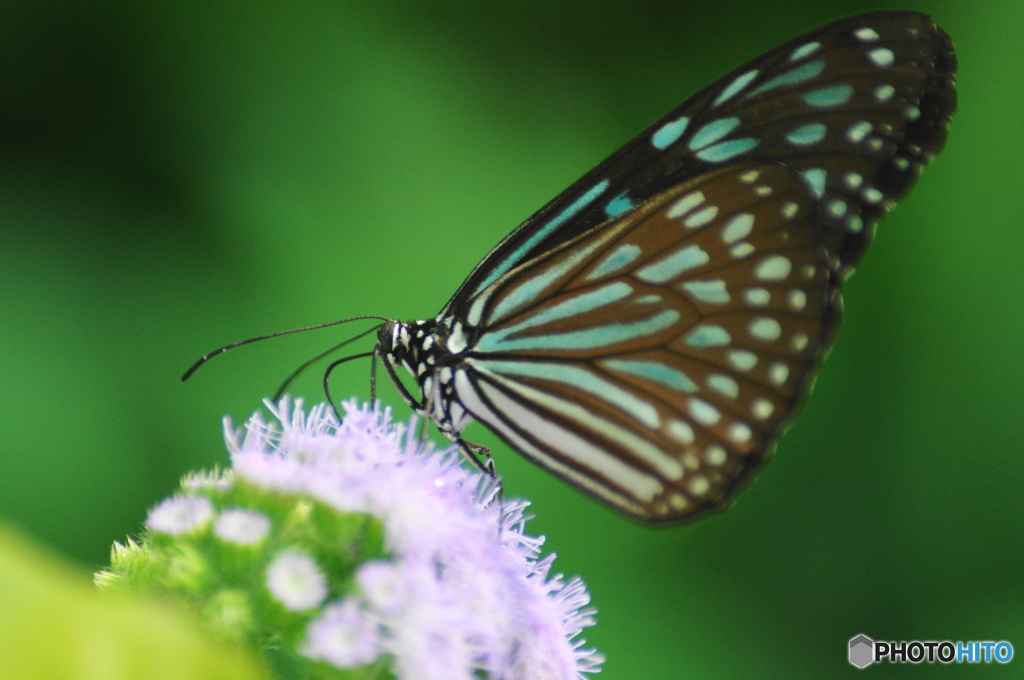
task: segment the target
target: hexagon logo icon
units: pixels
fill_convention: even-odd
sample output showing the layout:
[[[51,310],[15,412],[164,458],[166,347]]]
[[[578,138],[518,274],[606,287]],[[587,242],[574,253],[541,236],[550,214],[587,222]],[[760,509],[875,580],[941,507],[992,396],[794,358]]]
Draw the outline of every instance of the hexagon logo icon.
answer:
[[[873,653],[874,641],[865,635],[861,634],[849,640],[849,663],[857,668],[862,669],[873,663]]]

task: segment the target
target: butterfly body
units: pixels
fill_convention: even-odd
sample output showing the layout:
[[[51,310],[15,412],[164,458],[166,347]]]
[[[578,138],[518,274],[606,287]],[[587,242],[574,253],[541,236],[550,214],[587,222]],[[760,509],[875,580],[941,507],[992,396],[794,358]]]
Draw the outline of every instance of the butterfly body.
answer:
[[[815,372],[836,331],[841,312],[841,287],[871,240],[875,221],[908,190],[923,165],[941,148],[955,104],[952,45],[926,15],[912,12],[876,12],[835,22],[777,47],[709,86],[650,127],[526,221],[488,254],[434,319],[404,323],[390,320],[379,329],[377,351],[406,402],[456,442],[467,423],[478,419],[520,453],[606,503],[636,518],[654,522],[692,518],[730,503],[739,485],[769,456],[779,435],[809,393]],[[397,370],[406,370],[417,380],[418,397],[398,381]]]

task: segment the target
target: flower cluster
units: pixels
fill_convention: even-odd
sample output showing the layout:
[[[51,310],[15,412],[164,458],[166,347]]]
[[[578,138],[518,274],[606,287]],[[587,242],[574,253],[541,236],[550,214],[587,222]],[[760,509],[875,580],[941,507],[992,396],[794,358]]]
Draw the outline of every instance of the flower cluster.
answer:
[[[346,669],[374,670],[370,677],[434,680],[517,679],[576,679],[599,670],[602,658],[578,636],[594,623],[584,583],[550,572],[554,555],[539,557],[543,538],[525,534],[524,501],[498,501],[494,481],[461,465],[458,450],[438,450],[412,435],[416,424],[391,425],[388,412],[348,402],[341,424],[325,404],[308,411],[286,399],[278,404],[267,403],[273,422],[254,414],[241,432],[224,423],[233,469],[186,477],[181,493],[160,503],[149,515],[143,540],[114,545],[111,568],[97,575],[100,586],[169,592],[186,601],[208,628],[223,637],[259,645],[273,668],[307,668],[318,677],[348,677]]]

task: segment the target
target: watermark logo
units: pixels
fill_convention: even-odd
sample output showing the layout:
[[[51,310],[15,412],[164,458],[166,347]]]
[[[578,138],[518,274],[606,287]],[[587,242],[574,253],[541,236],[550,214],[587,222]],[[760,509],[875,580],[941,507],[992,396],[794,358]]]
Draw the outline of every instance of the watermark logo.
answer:
[[[1012,644],[1006,641],[875,641],[862,633],[849,640],[848,659],[850,664],[860,669],[880,662],[917,664],[922,662],[947,664],[954,663],[1007,663],[1012,660],[1014,652]]]

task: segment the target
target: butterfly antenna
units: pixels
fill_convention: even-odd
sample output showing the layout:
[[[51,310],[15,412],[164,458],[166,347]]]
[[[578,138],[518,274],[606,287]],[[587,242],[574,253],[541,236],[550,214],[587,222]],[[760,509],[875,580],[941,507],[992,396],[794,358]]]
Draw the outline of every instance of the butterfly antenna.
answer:
[[[343,341],[303,363],[288,376],[281,384],[272,397],[273,401],[278,401],[288,387],[303,371],[316,362],[333,353],[342,347],[369,334],[378,330],[381,325],[376,325],[354,336]]]
[[[336,367],[348,361],[376,355],[376,350],[341,358],[331,363],[326,369],[323,376],[323,386],[325,395],[328,402],[331,406],[340,423],[342,417],[330,393],[329,383],[330,375]]]
[[[201,366],[214,357],[237,347],[264,340],[285,335],[319,329],[337,325],[353,321],[367,319],[374,319],[387,322],[387,317],[368,315],[348,318],[331,322],[300,328],[277,332],[233,343],[217,349],[206,354],[197,361],[182,375],[181,380],[185,381]]]

